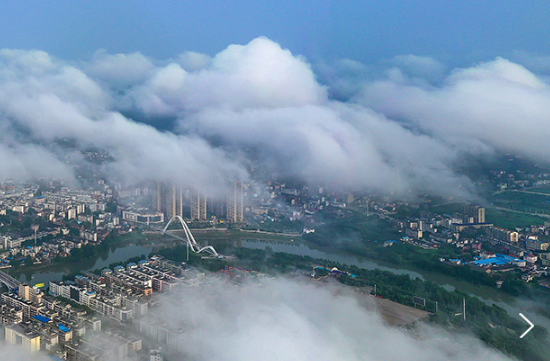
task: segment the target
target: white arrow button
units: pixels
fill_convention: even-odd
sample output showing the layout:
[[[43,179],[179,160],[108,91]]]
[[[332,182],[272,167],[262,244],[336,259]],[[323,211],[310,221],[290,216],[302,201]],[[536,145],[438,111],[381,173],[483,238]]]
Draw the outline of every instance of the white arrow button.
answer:
[[[519,313],[519,314],[530,326],[520,337],[520,339],[527,335],[531,330],[534,326],[534,324],[529,321],[522,313]]]

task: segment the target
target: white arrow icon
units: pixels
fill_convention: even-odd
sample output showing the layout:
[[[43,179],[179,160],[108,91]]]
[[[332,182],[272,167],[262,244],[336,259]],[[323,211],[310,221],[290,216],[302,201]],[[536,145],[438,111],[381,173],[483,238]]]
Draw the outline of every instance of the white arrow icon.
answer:
[[[520,339],[527,335],[531,330],[534,326],[534,324],[529,321],[522,313],[519,313],[519,314],[530,326],[520,337]]]

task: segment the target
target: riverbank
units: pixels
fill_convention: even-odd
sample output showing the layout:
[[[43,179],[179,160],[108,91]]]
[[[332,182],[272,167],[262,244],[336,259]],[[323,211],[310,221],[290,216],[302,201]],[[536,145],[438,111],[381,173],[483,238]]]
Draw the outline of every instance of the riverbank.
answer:
[[[299,234],[279,233],[263,231],[252,230],[234,229],[204,228],[202,229],[190,229],[193,235],[197,241],[202,240],[207,241],[211,240],[226,239],[234,240],[255,238],[259,238],[267,240],[287,242],[298,242],[302,241],[302,236]],[[183,230],[171,230],[171,232],[178,234],[183,232]]]
[[[77,256],[72,254],[67,257],[53,259],[51,264],[23,266],[6,270],[9,274],[21,281],[33,284],[61,280],[63,275],[81,272],[85,272],[100,268],[106,267],[112,263],[125,261],[130,258],[142,255],[146,256],[153,251],[155,244],[159,243],[160,236],[148,235],[137,233],[129,233],[121,235],[110,235],[100,246],[92,246],[86,250],[91,252],[79,252]]]
[[[282,242],[273,242],[257,240],[246,240],[239,245],[245,248],[266,250],[270,252],[280,252],[326,260],[343,264],[353,265],[364,269],[373,270],[377,269],[390,272],[397,275],[408,275],[413,279],[417,278],[421,280],[433,282],[448,291],[456,290],[460,292],[476,298],[489,306],[495,305],[504,309],[517,320],[522,321],[518,313],[522,313],[531,319],[537,320],[538,324],[550,329],[550,318],[545,317],[547,310],[544,296],[536,296],[534,300],[523,297],[515,297],[493,286],[476,285],[468,281],[447,275],[431,272],[411,266],[399,266],[379,260],[360,256],[345,251],[335,250],[329,247],[324,247],[303,242],[286,243]],[[545,292],[547,300],[547,290],[539,290]]]

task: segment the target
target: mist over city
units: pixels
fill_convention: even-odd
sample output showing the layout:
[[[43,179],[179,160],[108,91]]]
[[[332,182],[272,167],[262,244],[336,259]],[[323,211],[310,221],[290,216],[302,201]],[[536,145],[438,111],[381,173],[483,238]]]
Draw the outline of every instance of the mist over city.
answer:
[[[244,360],[522,360],[550,360],[550,107],[550,52],[542,35],[550,32],[550,9],[544,2],[420,3],[392,0],[383,4],[308,0],[297,3],[191,1],[149,3],[124,0],[70,3],[29,0],[0,3],[0,180],[0,351],[4,360]]]
[[[307,185],[330,185],[353,190],[371,190],[411,197],[421,193],[475,199],[479,196],[470,177],[460,171],[470,162],[510,153],[544,162],[548,152],[546,128],[540,123],[548,117],[549,87],[543,76],[535,74],[520,64],[501,58],[446,71],[436,85],[430,83],[431,68],[440,73],[444,65],[431,58],[403,57],[396,59],[372,79],[361,79],[346,101],[336,100],[327,94],[340,91],[329,83],[352,81],[343,76],[323,85],[308,60],[263,36],[244,45],[231,44],[212,57],[188,51],[174,59],[152,59],[139,54],[110,54],[100,50],[89,60],[71,64],[41,51],[3,50],[1,54],[2,68],[2,172],[16,179],[33,179],[54,176],[74,182],[76,167],[91,162],[81,154],[92,149],[106,153],[101,169],[106,176],[132,186],[147,180],[174,181],[212,193],[219,191],[227,178],[249,179],[251,166],[279,179],[297,179]]]

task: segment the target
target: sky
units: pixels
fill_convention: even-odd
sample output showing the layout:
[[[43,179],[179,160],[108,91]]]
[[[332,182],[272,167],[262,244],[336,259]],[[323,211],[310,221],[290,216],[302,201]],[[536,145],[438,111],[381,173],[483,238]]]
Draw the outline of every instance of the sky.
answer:
[[[259,36],[265,36],[283,45],[294,53],[303,55],[313,61],[345,58],[370,63],[404,54],[428,55],[444,61],[452,61],[460,64],[473,60],[485,60],[519,51],[537,54],[547,53],[550,48],[550,40],[545,34],[550,34],[550,7],[545,0],[536,0],[525,2],[488,0],[484,1],[398,0],[374,1],[370,0],[236,1],[211,0],[203,1],[161,1],[123,0],[114,2],[105,0],[87,1],[6,1],[0,2],[0,48],[39,49],[66,60],[89,58],[98,48],[113,53],[129,53],[138,51],[148,56],[162,59],[176,56],[185,51],[194,51],[214,55],[232,43],[246,43]]]

